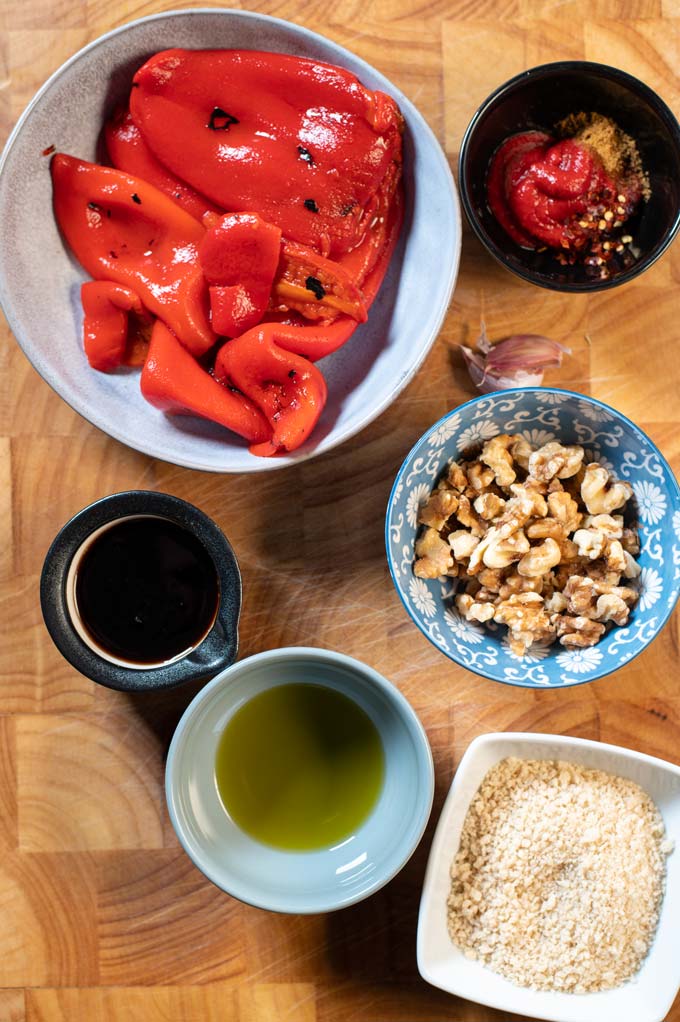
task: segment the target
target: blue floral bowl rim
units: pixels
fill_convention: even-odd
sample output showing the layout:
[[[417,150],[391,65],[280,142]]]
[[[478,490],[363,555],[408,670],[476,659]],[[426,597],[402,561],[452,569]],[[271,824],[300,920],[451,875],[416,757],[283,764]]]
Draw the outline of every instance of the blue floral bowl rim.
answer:
[[[538,386],[510,388],[492,392],[498,396],[520,394],[558,394],[591,404],[603,409],[625,424],[642,437],[658,458],[668,478],[671,490],[680,510],[680,485],[667,460],[657,446],[645,432],[623,413],[596,398],[563,388]],[[424,446],[433,432],[451,417],[492,396],[482,393],[451,409],[424,432],[405,456],[397,473],[389,494],[385,520],[385,547],[389,571],[396,592],[405,610],[420,632],[431,642],[405,600],[394,573],[390,553],[390,537],[389,532],[391,511],[394,495],[407,465],[419,449]],[[465,665],[453,655],[437,646],[439,652],[466,670],[489,681],[520,688],[536,689],[535,685],[512,679],[491,677],[482,671]],[[675,598],[669,603],[666,614],[661,618],[657,628],[631,657],[629,663],[636,659],[663,630],[676,607],[680,593],[680,580],[675,585]],[[563,687],[568,690],[599,680],[620,670],[620,664]]]

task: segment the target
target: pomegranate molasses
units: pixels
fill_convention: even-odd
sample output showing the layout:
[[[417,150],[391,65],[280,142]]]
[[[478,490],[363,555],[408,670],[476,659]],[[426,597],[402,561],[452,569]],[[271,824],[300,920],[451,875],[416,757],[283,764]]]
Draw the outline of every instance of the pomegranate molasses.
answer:
[[[75,583],[75,599],[82,625],[94,642],[110,655],[135,664],[157,664],[169,661],[191,650],[205,637],[215,619],[219,597],[219,581],[213,561],[198,539],[189,531],[167,519],[151,516],[125,518],[101,532],[85,551],[78,566]]]

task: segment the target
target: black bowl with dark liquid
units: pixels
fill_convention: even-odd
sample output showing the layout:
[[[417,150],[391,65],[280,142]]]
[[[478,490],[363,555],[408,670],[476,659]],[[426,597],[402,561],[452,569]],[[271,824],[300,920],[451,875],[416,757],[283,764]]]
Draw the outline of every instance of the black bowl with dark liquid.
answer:
[[[462,140],[459,161],[459,186],[467,218],[481,242],[505,267],[527,281],[549,289],[571,292],[592,292],[606,289],[631,281],[655,262],[672,241],[680,225],[680,125],[664,101],[641,81],[616,68],[584,61],[566,61],[537,66],[516,76],[493,92],[475,113]],[[520,247],[506,233],[492,213],[487,202],[487,174],[493,154],[506,139],[519,132],[537,130],[553,133],[557,123],[568,115],[595,112],[610,118],[636,142],[644,169],[650,178],[651,195],[625,224],[627,234],[632,234],[634,257],[614,269],[608,279],[592,278],[583,264],[563,267],[549,250],[535,251]]]
[[[153,491],[129,491],[108,496],[82,510],[63,527],[48,550],[41,577],[41,606],[46,625],[58,649],[75,668],[98,683],[120,690],[144,691],[168,688],[187,682],[207,680],[235,662],[238,646],[238,626],[242,591],[240,571],[233,550],[218,526],[199,509],[177,497]]]

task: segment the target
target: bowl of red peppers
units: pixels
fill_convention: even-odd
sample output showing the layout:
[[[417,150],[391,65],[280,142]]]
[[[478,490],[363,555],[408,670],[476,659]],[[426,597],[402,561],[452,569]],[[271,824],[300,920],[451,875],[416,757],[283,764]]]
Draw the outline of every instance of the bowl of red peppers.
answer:
[[[329,450],[363,428],[385,409],[416,372],[438,333],[455,282],[460,248],[460,216],[450,171],[438,143],[418,111],[377,71],[341,47],[298,26],[262,15],[217,9],[170,12],[123,25],[77,53],[42,87],[19,121],[0,160],[0,220],[4,249],[14,253],[0,268],[0,297],[11,328],[34,367],[69,404],[95,425],[133,448],[183,466],[222,472],[258,471],[281,467]]]

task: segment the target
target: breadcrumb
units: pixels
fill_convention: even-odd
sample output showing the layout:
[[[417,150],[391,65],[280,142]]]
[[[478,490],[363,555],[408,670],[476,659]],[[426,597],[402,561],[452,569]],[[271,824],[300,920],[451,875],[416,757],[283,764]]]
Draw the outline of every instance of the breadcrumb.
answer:
[[[600,991],[620,986],[638,971],[653,941],[663,896],[666,860],[673,844],[665,839],[663,820],[653,800],[634,781],[564,761],[543,761],[508,758],[489,770],[470,806],[463,827],[459,849],[451,868],[451,889],[448,901],[448,926],[451,939],[468,957],[478,960],[516,984],[534,989],[579,993]]]

